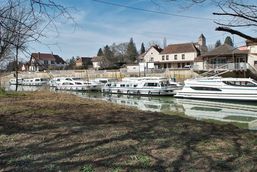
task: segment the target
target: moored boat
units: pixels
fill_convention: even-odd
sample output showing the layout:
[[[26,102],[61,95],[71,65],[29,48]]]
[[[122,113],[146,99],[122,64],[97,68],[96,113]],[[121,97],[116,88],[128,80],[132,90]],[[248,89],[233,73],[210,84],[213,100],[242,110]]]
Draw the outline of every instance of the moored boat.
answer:
[[[178,91],[175,97],[180,98],[186,98],[207,99],[214,99],[235,100],[257,101],[257,82],[254,80],[250,78],[233,78],[211,77],[205,77],[207,78],[203,78],[189,79],[185,81],[185,84],[182,90]]]
[[[73,81],[63,80],[61,81],[56,85],[56,89],[59,90],[75,91],[85,91],[90,90],[91,86],[87,82],[81,81]]]
[[[149,96],[156,95],[174,95],[176,90],[179,89],[174,85],[170,85],[167,79],[161,78],[131,78],[129,79],[127,78],[122,81],[118,82],[110,82],[108,83],[102,88],[102,92],[106,93],[123,94],[142,95],[151,95]]]
[[[48,83],[48,79],[46,78],[31,78],[29,79],[23,79],[22,84],[20,85],[31,86],[41,86]]]
[[[21,85],[23,81],[23,79],[22,78],[18,78],[18,80],[17,82],[15,77],[14,79],[10,79],[9,82],[10,85],[17,85],[15,84]]]

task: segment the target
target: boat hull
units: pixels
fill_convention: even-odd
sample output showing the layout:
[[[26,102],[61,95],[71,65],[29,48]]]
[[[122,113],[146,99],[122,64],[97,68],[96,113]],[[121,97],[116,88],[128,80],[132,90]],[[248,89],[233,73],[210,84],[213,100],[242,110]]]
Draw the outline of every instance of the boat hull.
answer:
[[[172,96],[176,94],[175,90],[171,89],[164,90],[160,90],[156,89],[157,90],[149,89],[126,89],[110,88],[103,88],[102,91],[103,93],[116,94],[134,95],[139,95],[156,96]]]
[[[257,101],[257,92],[255,93],[248,92],[244,93],[232,92],[222,92],[224,93],[219,92],[215,93],[216,92],[186,92],[180,91],[173,97],[179,98],[183,98],[200,99],[208,99],[225,100],[236,100],[253,101]]]

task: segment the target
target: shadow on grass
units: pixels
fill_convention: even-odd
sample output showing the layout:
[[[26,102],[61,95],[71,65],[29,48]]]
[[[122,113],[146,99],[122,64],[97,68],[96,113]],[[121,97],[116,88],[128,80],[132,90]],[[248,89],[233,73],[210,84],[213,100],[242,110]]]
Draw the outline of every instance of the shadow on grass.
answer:
[[[0,168],[4,171],[80,171],[183,171],[257,171],[257,137],[257,133],[239,129],[233,126],[228,125],[224,126],[215,126],[208,123],[196,121],[175,116],[171,116],[150,112],[142,112],[104,102],[92,102],[92,100],[82,100],[76,99],[71,103],[67,103],[70,97],[64,97],[62,101],[56,101],[62,98],[53,96],[51,97],[54,101],[50,104],[39,102],[35,100],[31,102],[27,100],[14,102],[12,106],[25,106],[24,110],[10,109],[0,113]]]

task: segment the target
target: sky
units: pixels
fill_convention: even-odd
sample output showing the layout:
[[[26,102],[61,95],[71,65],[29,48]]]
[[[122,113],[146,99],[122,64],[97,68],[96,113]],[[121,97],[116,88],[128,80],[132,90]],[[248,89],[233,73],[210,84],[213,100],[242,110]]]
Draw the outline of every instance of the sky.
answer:
[[[30,52],[52,53],[57,54],[67,60],[72,57],[83,56],[89,57],[96,56],[98,50],[106,45],[116,44],[129,41],[132,37],[139,51],[142,41],[147,48],[150,42],[158,42],[162,47],[164,36],[169,44],[193,42],[197,42],[199,35],[204,34],[207,41],[207,45],[214,44],[218,40],[224,41],[226,36],[231,36],[234,40],[236,46],[243,45],[245,41],[240,38],[223,32],[219,32],[215,31],[216,24],[213,22],[216,18],[211,13],[219,10],[212,4],[205,4],[189,7],[190,4],[181,3],[187,0],[179,0],[179,2],[174,3],[167,0],[59,0],[59,2],[69,9],[70,14],[73,16],[75,22],[63,19],[56,20],[57,31],[53,29],[49,29],[46,34],[41,40],[44,44],[35,43],[31,45]]]

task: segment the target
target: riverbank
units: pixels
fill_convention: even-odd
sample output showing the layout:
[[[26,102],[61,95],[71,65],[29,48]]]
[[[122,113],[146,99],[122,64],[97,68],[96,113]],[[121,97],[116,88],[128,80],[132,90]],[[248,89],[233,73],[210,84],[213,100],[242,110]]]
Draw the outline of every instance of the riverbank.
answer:
[[[130,107],[121,106],[101,101],[82,99],[73,95],[41,92],[33,92],[14,95],[6,94],[1,95],[0,104],[0,171],[88,171],[211,171],[257,171],[257,132],[239,129],[231,125],[215,125],[210,123],[192,120],[176,116],[170,116],[159,113],[139,111]]]

